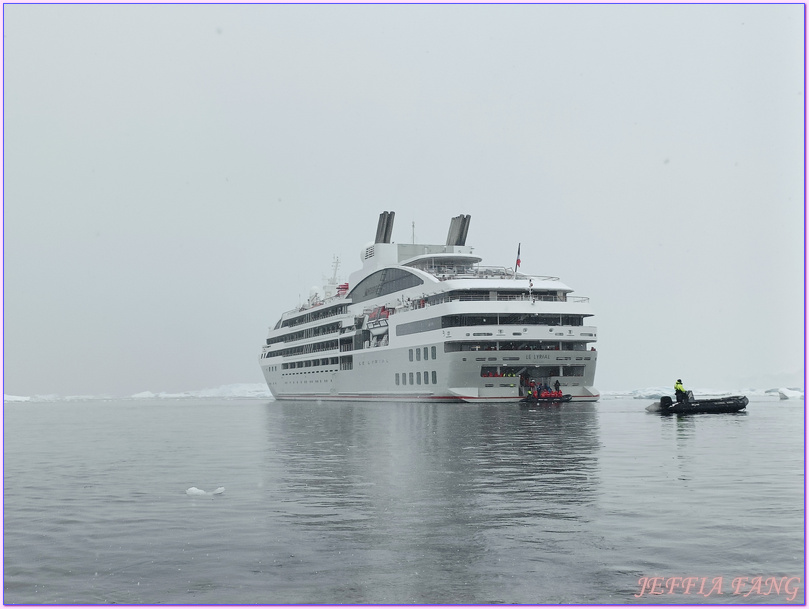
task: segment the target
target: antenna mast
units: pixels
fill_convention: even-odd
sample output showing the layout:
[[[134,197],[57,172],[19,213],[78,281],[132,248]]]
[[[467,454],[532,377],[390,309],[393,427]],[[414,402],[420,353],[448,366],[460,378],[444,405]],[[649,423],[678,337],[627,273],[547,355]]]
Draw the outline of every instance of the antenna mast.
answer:
[[[329,283],[332,285],[337,285],[337,272],[340,265],[340,260],[338,256],[334,255],[332,264],[333,268],[333,273]]]

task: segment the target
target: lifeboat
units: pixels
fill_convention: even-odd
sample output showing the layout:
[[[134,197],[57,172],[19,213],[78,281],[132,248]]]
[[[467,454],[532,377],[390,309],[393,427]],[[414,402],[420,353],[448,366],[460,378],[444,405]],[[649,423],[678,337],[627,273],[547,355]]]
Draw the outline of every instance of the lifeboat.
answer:
[[[390,312],[384,305],[373,309],[368,315],[368,321],[366,326],[373,336],[380,336],[388,332],[388,319]]]

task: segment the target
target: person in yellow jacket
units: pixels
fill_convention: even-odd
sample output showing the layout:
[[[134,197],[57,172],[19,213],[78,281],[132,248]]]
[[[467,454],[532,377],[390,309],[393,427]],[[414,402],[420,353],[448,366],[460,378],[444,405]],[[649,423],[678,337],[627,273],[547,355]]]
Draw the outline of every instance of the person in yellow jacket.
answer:
[[[676,402],[681,403],[687,400],[687,394],[682,383],[682,379],[677,379],[677,380],[674,386],[676,398]]]

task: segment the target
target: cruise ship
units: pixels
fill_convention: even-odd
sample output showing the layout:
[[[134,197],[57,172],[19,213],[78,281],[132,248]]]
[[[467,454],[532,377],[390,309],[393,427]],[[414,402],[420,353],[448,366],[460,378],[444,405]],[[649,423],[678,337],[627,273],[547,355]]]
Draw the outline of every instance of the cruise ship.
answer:
[[[517,402],[537,384],[556,388],[576,401],[597,401],[600,394],[594,386],[597,330],[589,321],[593,314],[588,297],[571,296],[572,290],[556,277],[523,274],[520,270],[519,245],[514,267],[484,266],[466,242],[471,216],[452,217],[445,245],[390,242],[395,212],[380,214],[375,241],[361,249],[362,269],[350,274],[348,283],[337,283],[337,266],[321,293],[313,289],[306,303],[285,313],[269,331],[259,357],[262,373],[274,398],[286,400],[343,400],[439,402]]]

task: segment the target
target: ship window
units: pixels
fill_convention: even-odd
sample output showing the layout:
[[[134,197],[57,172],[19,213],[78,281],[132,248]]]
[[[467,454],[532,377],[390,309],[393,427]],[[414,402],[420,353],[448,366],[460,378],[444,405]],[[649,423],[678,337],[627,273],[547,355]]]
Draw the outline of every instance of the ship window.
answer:
[[[400,336],[424,332],[441,329],[441,318],[432,318],[428,319],[400,324],[396,327],[396,335]]]
[[[428,349],[429,348],[425,347],[423,349],[423,357],[425,361],[428,359]]]
[[[409,352],[409,361],[411,361],[412,362],[414,358],[413,357],[413,349],[410,349]]]
[[[431,347],[431,351],[432,359],[435,360],[436,358],[436,347],[434,346]]]
[[[407,385],[407,373],[402,373],[402,383],[403,385]]]
[[[416,381],[418,385],[421,385],[421,372],[416,372]]]
[[[415,352],[416,357],[416,361],[421,361],[421,350],[417,348]]]
[[[427,371],[425,371],[423,376],[424,380],[424,385],[429,384],[429,376]]]
[[[399,373],[395,373],[395,383],[396,385],[400,385],[400,375]]]
[[[437,373],[436,371],[432,371],[432,382],[433,384],[437,384]]]
[[[409,375],[409,382],[412,386],[414,384],[414,380],[413,379],[414,375],[413,372],[410,372]]]
[[[412,273],[403,269],[393,268],[386,268],[370,275],[357,284],[351,291],[349,296],[355,304],[378,297],[390,294],[423,284],[423,280]]]

